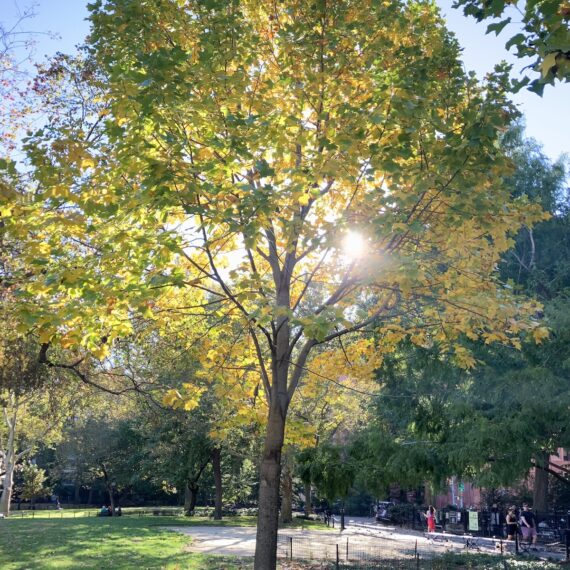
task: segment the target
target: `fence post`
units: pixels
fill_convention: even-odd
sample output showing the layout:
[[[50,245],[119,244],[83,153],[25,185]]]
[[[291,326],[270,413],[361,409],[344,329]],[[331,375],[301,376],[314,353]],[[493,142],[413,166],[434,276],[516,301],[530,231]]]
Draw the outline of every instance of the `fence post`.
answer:
[[[500,551],[502,555],[504,553],[503,548],[503,541],[501,538],[500,543]]]
[[[340,566],[339,565],[340,561],[339,556],[339,546],[337,542],[336,547],[336,570],[339,570]]]
[[[294,559],[293,558],[293,537],[291,537],[289,538],[290,542],[290,560]]]
[[[347,536],[346,545],[346,559],[348,562],[349,556],[349,540]]]
[[[415,542],[414,557],[417,557],[418,555],[418,543],[417,538]]]
[[[515,532],[515,552],[518,556],[519,552],[519,541],[518,528]]]

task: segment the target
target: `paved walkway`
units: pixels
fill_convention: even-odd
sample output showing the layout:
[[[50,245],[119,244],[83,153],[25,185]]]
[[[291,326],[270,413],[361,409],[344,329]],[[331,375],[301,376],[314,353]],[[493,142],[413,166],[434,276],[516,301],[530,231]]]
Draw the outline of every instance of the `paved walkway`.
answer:
[[[465,551],[466,543],[465,537],[449,535],[428,535],[421,532],[382,525],[368,518],[347,517],[346,528],[341,534],[339,528],[325,530],[283,529],[279,531],[279,542],[278,551],[280,556],[289,557],[291,548],[295,550],[296,557],[311,559],[335,559],[337,546],[341,555],[352,558],[360,553],[387,558],[399,558],[413,555],[417,548],[421,557],[431,558],[450,550],[458,552]],[[188,550],[194,552],[239,556],[253,556],[255,551],[256,528],[252,527],[174,526],[167,529],[191,536],[193,540]],[[494,542],[489,539],[479,539],[471,542],[471,549],[498,554]]]
[[[347,519],[347,528],[341,533],[338,529],[322,530],[284,529],[279,531],[280,548],[287,549],[291,537],[296,548],[310,549],[312,557],[319,558],[318,554],[327,555],[339,544],[344,551],[348,542],[350,549],[381,550],[384,555],[401,555],[412,552],[417,544],[421,550],[432,552],[442,549],[437,545],[435,546],[420,533],[380,526],[368,520]],[[174,526],[167,529],[183,533],[192,537],[193,541],[188,550],[194,552],[241,556],[254,556],[256,531],[255,527]]]

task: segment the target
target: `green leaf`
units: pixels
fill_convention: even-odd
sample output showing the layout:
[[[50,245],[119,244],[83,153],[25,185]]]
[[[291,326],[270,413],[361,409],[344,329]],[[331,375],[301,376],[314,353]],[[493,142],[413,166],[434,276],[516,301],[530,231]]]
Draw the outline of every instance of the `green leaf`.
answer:
[[[509,49],[515,45],[519,45],[524,43],[525,39],[526,38],[524,34],[520,33],[519,33],[510,38],[510,39],[505,45],[505,49],[509,50]]]
[[[510,16],[509,18],[508,18],[497,23],[496,23],[491,24],[487,27],[486,34],[493,32],[497,35],[503,30],[505,26],[509,24],[511,20]]]

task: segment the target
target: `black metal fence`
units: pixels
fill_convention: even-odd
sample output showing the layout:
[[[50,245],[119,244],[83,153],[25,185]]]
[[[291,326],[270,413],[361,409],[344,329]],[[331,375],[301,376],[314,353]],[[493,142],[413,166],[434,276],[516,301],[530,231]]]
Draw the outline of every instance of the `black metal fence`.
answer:
[[[312,537],[278,535],[278,557],[282,560],[308,563],[309,567],[330,570],[370,570],[374,569],[429,570],[449,570],[457,568],[457,560],[446,558],[445,553],[481,553],[489,555],[489,562],[478,559],[477,568],[500,568],[507,570],[517,567],[516,559],[510,558],[516,554],[530,554],[529,562],[536,560],[535,555],[512,541],[495,540],[487,537],[453,536],[446,536],[436,533],[428,541],[411,539],[406,542],[399,540],[392,541],[378,537],[376,544],[360,540],[354,535],[335,537],[324,535],[320,537]],[[560,561],[564,558],[563,551],[559,551],[557,558],[550,552],[547,558],[556,558]],[[566,560],[568,555],[568,546],[566,546]]]
[[[501,516],[501,523],[497,525],[493,524],[490,511],[486,510],[476,511],[464,509],[438,509],[436,513],[436,527],[438,531],[458,534],[471,534],[475,536],[506,538],[506,532],[504,515]],[[550,512],[536,512],[539,541],[545,543],[565,540],[566,530],[570,530],[570,513],[563,511],[552,511]],[[421,531],[428,530],[425,515],[425,510],[406,505],[407,508],[395,507],[389,510],[383,520],[394,525]]]
[[[285,560],[306,561],[319,561],[323,569],[360,569],[364,570],[382,568],[390,569],[413,570],[420,568],[429,568],[425,563],[431,560],[432,553],[419,550],[417,544],[411,544],[406,548],[393,549],[380,544],[375,546],[360,544],[349,537],[337,539],[324,536],[320,539],[278,535],[278,557]]]

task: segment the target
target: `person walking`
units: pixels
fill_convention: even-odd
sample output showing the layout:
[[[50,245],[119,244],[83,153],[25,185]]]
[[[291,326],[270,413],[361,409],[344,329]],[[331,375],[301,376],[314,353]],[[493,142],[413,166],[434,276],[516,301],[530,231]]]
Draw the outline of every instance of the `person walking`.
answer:
[[[436,529],[435,524],[435,511],[434,507],[430,504],[426,513],[427,527],[428,532],[435,532]]]
[[[518,530],[518,526],[516,514],[516,506],[512,506],[508,508],[508,512],[506,517],[507,537],[508,540],[514,540],[516,534]]]
[[[520,519],[520,523],[523,539],[527,540],[529,545],[535,545],[537,540],[537,523],[535,514],[532,511],[527,503],[523,503],[523,508]]]

